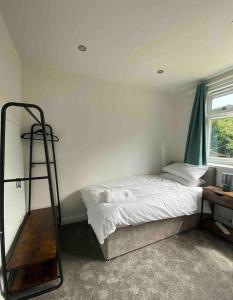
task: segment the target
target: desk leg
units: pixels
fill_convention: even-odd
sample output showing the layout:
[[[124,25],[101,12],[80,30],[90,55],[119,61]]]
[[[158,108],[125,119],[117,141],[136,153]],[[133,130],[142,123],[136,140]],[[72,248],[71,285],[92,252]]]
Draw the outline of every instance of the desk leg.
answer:
[[[214,221],[214,217],[215,207],[215,203],[213,203],[212,210],[212,218]]]
[[[203,220],[203,212],[204,200],[202,196],[201,209],[201,218],[200,225],[202,228]]]

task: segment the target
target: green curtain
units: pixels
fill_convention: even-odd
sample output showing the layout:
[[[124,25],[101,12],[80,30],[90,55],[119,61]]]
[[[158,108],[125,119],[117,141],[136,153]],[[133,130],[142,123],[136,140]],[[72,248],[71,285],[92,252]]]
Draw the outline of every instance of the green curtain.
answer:
[[[201,83],[197,87],[196,93],[193,105],[189,128],[186,145],[185,156],[184,162],[189,164],[200,165],[206,165],[207,161],[206,154],[206,136],[205,115],[205,111],[207,92],[207,87],[205,83]]]

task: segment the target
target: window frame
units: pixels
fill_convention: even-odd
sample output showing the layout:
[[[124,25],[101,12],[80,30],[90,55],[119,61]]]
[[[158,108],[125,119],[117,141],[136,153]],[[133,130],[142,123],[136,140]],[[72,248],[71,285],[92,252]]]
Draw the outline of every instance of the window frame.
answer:
[[[211,129],[211,120],[216,119],[228,117],[233,117],[233,106],[228,108],[227,107],[218,109],[212,109],[212,100],[215,98],[230,94],[233,94],[233,88],[226,88],[219,91],[213,92],[215,91],[211,91],[207,94],[206,111],[206,129],[207,144],[206,142],[207,148],[207,163],[209,164],[220,165],[229,166],[233,166],[233,158],[223,158],[217,157],[214,158],[209,156],[210,149]]]

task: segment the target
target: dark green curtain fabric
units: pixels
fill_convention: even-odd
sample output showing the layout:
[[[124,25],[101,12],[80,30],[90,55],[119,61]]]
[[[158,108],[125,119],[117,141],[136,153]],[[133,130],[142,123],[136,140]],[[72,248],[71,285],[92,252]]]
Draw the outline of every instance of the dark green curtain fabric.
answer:
[[[192,110],[188,134],[186,145],[185,156],[184,162],[187,163],[197,165],[206,165],[207,161],[206,154],[206,137],[205,114],[205,108],[207,93],[207,87],[205,83],[203,83],[199,85],[198,84],[195,97]]]

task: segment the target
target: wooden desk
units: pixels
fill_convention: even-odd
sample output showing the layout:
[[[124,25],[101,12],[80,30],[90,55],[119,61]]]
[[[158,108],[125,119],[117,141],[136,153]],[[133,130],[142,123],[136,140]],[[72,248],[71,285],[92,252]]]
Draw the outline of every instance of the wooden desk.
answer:
[[[224,224],[223,224],[230,233],[230,235],[227,235],[222,232],[215,223],[214,217],[214,213],[215,205],[216,204],[229,209],[233,210],[233,192],[225,192],[219,187],[213,186],[203,187],[202,201],[201,212],[201,225],[210,230],[232,242],[233,242],[233,228],[230,227]],[[212,209],[212,218],[210,219],[204,220],[203,217],[203,205],[205,200],[209,202],[210,202]]]

